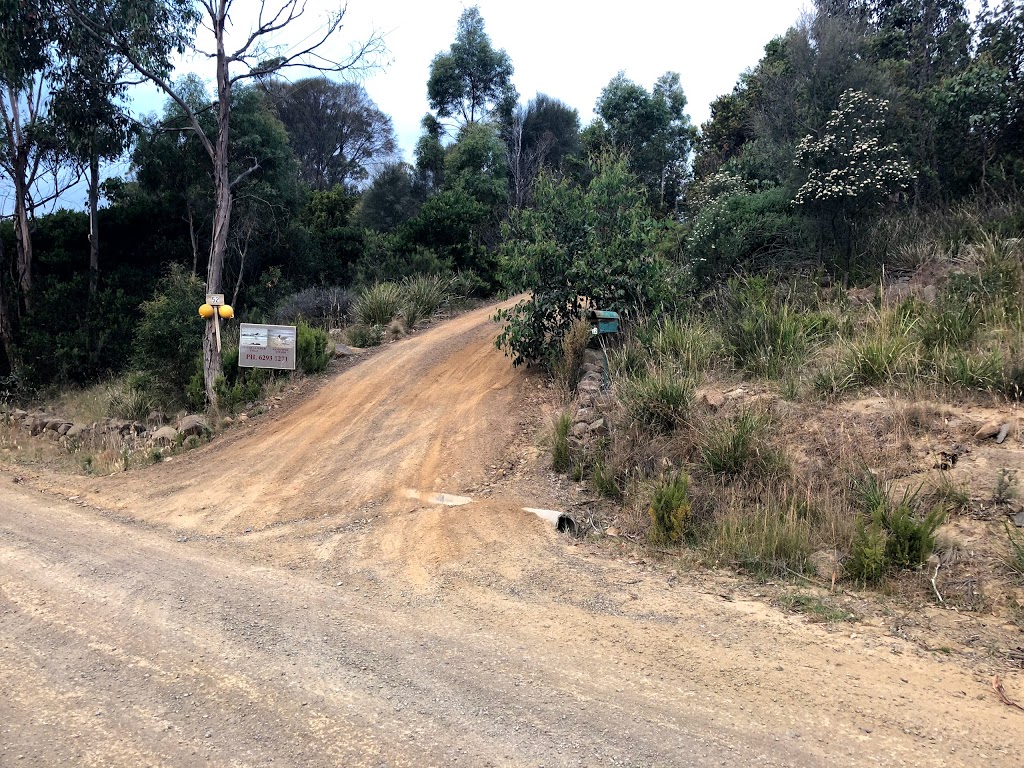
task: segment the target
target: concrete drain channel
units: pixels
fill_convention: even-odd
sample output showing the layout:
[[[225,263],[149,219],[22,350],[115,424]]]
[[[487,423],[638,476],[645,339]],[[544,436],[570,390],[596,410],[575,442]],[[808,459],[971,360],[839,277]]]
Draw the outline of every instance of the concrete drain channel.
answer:
[[[406,497],[428,503],[452,507],[457,506],[462,506],[472,502],[471,497],[460,496],[452,494],[433,492],[420,492],[413,489],[407,489],[405,493]]]
[[[471,503],[473,499],[469,497],[440,492],[423,492],[412,489],[406,489],[405,494],[406,498],[415,499],[427,503],[452,507],[461,506]],[[577,527],[575,520],[570,516],[560,511],[528,507],[522,507],[524,511],[535,515],[554,527],[558,531],[576,535]]]

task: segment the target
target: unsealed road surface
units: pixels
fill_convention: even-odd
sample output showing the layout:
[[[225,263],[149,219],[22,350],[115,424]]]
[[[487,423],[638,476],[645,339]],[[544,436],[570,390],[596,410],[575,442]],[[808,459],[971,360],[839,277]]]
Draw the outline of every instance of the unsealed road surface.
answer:
[[[0,479],[0,766],[96,765],[353,766],[832,766],[836,765],[1019,766],[1023,715],[997,702],[983,677],[871,628],[812,626],[755,601],[702,589],[696,578],[611,558],[607,553],[562,537],[520,508],[545,502],[542,489],[502,486],[457,509],[427,505],[402,493],[403,488],[473,494],[506,449],[533,382],[509,369],[492,346],[491,309],[475,312],[401,343],[337,377],[309,401],[269,422],[158,467],[105,480],[67,481],[93,506],[85,507]]]

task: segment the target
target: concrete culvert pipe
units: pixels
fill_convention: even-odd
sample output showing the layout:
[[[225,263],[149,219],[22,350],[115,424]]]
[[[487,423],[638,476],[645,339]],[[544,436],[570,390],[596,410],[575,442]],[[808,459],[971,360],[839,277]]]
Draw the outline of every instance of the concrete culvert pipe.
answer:
[[[536,508],[523,508],[525,511],[536,515],[555,527],[557,531],[568,533],[574,535],[577,533],[577,525],[574,519],[567,514],[556,510],[551,510]]]

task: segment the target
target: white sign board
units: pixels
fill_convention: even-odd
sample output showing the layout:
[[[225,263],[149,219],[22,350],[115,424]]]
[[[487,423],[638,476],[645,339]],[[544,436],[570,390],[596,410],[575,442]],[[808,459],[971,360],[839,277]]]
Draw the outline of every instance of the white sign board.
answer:
[[[224,305],[224,294],[206,294],[206,303],[212,306],[216,307]]]
[[[288,370],[294,370],[296,366],[296,347],[297,331],[295,326],[287,326],[240,323],[239,366]]]

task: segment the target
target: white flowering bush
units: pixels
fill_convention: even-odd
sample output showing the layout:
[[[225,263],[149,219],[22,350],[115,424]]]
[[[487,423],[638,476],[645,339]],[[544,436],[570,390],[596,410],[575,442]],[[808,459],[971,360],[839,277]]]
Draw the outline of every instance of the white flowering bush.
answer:
[[[807,171],[807,179],[798,191],[794,199],[797,204],[816,204],[843,209],[839,212],[852,213],[886,202],[891,196],[907,190],[916,175],[895,143],[883,143],[881,137],[889,104],[887,100],[872,98],[862,91],[848,90],[841,95],[837,110],[833,110],[820,136],[807,135],[798,143],[795,161],[797,166]]]

